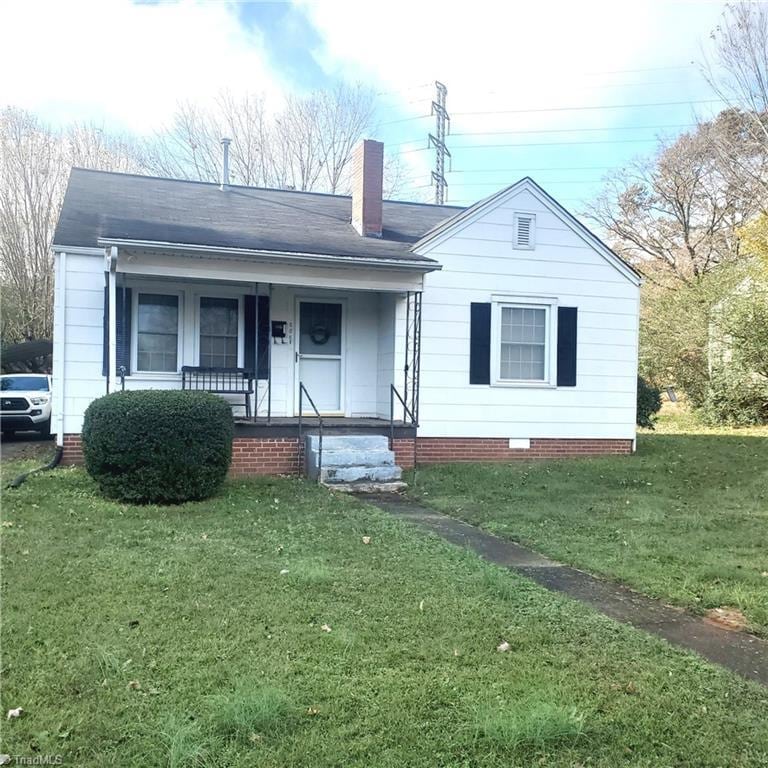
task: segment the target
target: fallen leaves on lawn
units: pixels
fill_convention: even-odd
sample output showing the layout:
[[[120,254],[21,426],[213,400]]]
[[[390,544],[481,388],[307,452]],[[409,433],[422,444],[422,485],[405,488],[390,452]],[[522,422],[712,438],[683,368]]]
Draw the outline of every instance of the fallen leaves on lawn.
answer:
[[[289,569],[281,569],[280,571],[280,575],[285,575],[289,573]]]
[[[7,715],[7,720],[11,720],[13,718],[20,718],[24,711],[23,707],[18,707],[14,708],[8,710]]]
[[[510,643],[506,641],[502,641],[497,647],[496,650],[499,652],[505,652],[510,651],[511,647]]]
[[[321,626],[321,630],[324,632],[329,633],[333,630],[331,628],[328,624],[324,624]]]
[[[5,528],[13,527],[14,525],[13,521],[4,520],[6,521],[2,521],[2,527],[7,527]]]
[[[419,611],[423,612],[424,608],[425,601],[422,599],[419,604]]]
[[[371,542],[371,537],[369,536],[363,536],[362,539],[362,543],[366,545],[370,544]]]
[[[743,629],[747,625],[747,620],[744,614],[739,609],[723,606],[722,607],[714,608],[708,611],[706,615],[707,620],[724,628],[735,631]]]
[[[128,682],[127,687],[129,690],[139,690],[141,689],[141,685],[139,681],[135,680],[132,680]]]
[[[310,706],[307,710],[307,714],[311,716],[314,716],[319,714],[319,709]]]

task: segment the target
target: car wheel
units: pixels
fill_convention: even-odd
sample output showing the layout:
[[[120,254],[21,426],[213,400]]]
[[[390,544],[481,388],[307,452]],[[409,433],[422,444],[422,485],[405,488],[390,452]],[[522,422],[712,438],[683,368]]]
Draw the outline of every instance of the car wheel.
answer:
[[[51,421],[50,417],[46,420],[38,431],[44,437],[50,437],[51,431]]]

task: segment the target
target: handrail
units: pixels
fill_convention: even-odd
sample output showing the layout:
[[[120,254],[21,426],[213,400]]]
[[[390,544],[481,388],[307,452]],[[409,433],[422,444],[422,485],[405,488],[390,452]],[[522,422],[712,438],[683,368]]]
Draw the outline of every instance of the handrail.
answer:
[[[300,380],[299,385],[299,413],[298,434],[299,450],[302,451],[303,415],[303,397],[305,394],[318,419],[319,423],[318,456],[318,482],[320,482],[322,474],[323,429],[323,419],[321,415],[304,384]],[[306,454],[304,458],[306,465]]]
[[[396,396],[402,405],[404,412],[404,422],[406,414],[410,418],[412,426],[414,427],[413,450],[414,483],[417,461],[417,438],[416,431],[418,427],[417,421],[413,413],[401,395],[392,383],[390,386],[390,450],[394,450],[394,400]]]

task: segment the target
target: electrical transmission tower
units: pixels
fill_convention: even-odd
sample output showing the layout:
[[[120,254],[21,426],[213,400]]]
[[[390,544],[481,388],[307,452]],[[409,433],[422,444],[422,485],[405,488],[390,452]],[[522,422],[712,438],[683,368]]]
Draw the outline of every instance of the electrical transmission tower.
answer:
[[[435,135],[430,133],[428,147],[435,147],[435,167],[431,174],[432,181],[435,186],[435,203],[441,205],[445,203],[448,184],[445,175],[445,161],[446,155],[450,161],[451,155],[445,144],[446,136],[450,121],[446,106],[447,87],[440,82],[436,80],[436,98],[432,101],[431,112],[436,118],[436,128]]]

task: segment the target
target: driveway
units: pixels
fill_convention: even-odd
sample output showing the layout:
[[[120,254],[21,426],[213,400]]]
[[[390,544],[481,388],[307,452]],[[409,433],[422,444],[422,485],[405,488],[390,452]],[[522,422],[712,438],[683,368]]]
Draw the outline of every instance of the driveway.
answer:
[[[0,456],[2,460],[19,459],[30,459],[47,456],[53,451],[55,444],[55,436],[43,437],[38,432],[18,432],[12,437],[2,436],[0,444]]]

